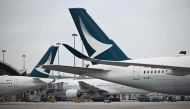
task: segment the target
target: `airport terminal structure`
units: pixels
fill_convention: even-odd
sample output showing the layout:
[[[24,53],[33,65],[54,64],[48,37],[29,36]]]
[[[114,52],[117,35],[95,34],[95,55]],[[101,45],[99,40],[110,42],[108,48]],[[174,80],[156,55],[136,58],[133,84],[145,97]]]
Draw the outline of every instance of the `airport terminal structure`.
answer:
[[[0,61],[0,74],[1,76],[4,75],[19,76],[25,76],[26,74],[26,72],[24,71],[22,72],[18,70],[18,69],[7,63],[2,61]]]

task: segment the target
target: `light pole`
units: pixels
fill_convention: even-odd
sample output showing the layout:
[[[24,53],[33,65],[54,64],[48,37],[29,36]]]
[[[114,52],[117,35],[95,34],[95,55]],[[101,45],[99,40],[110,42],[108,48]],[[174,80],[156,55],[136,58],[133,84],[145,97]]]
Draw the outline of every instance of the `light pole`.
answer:
[[[60,64],[59,61],[60,60],[59,55],[59,45],[60,45],[62,44],[58,42],[58,43],[55,44],[58,46],[58,66]],[[60,76],[60,72],[58,70],[58,76]]]
[[[81,45],[82,49],[82,54],[84,54],[84,51],[83,46],[84,48],[83,43],[81,38],[81,43],[82,41]],[[82,67],[84,67],[84,60],[82,58]],[[82,75],[79,77],[84,78],[87,76]]]
[[[3,56],[3,63],[4,61],[4,53],[7,51],[4,49],[2,50]]]
[[[26,55],[24,54],[22,55],[23,61],[23,68],[25,71],[25,61]]]
[[[75,48],[75,36],[76,38],[77,34],[72,34],[72,35],[74,38],[74,50]],[[74,57],[74,68],[76,66],[75,59],[75,54]],[[76,77],[75,73],[74,75],[74,79]]]

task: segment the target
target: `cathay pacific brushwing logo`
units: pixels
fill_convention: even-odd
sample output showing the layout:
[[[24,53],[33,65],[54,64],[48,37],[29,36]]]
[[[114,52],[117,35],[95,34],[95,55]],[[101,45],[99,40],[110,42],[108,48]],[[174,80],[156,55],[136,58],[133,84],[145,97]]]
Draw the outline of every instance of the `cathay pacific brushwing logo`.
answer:
[[[36,68],[35,69],[41,73],[48,75],[49,75],[46,71],[46,70],[42,68],[42,66]],[[47,60],[44,64],[45,65],[49,65],[51,63],[52,57],[52,52],[51,52]]]
[[[91,57],[93,58],[97,56],[102,53],[108,49],[112,47],[112,44],[105,44],[97,40],[89,33],[84,24],[85,23],[83,23],[81,18],[79,18],[80,20],[80,25],[84,36],[88,43],[95,51],[95,52]]]

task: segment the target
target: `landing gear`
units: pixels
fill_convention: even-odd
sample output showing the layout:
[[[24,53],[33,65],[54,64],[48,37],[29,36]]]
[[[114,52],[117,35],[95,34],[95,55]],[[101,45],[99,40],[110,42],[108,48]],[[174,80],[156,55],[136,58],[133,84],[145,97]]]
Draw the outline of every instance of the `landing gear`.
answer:
[[[111,99],[108,97],[106,98],[104,98],[104,103],[111,103]]]

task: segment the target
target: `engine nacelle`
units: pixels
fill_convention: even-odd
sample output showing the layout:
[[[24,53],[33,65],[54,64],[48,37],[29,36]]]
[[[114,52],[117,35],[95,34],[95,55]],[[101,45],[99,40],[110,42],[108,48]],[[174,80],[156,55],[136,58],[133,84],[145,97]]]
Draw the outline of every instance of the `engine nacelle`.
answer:
[[[76,89],[70,89],[66,91],[66,98],[69,99],[78,98],[82,96],[82,92],[80,90]]]

